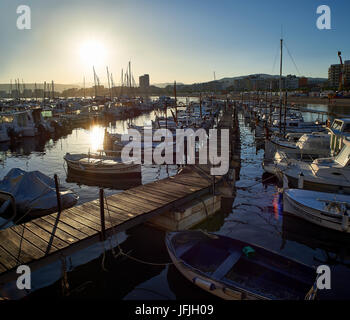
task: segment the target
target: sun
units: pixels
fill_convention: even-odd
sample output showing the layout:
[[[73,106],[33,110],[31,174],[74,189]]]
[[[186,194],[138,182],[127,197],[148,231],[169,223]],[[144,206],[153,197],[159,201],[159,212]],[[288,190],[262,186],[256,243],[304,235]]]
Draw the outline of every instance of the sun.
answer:
[[[80,57],[83,63],[87,66],[100,65],[104,65],[106,61],[107,52],[106,48],[101,42],[93,40],[89,40],[81,44],[79,49]]]

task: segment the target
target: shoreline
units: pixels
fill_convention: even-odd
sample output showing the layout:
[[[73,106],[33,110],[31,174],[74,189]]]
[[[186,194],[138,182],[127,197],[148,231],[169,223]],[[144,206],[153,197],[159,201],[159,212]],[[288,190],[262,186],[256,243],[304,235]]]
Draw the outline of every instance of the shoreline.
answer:
[[[350,99],[330,99],[326,98],[310,97],[297,97],[289,96],[288,98],[288,102],[290,103],[303,104],[320,104],[324,105],[335,106],[350,107]],[[279,102],[279,97],[274,96],[272,99],[273,103]],[[241,95],[233,95],[232,97],[235,99],[240,100],[242,99]],[[255,95],[250,98],[250,100],[256,100],[257,96]],[[261,96],[261,100],[265,100],[265,96]],[[249,98],[245,97],[244,101],[249,101]],[[268,100],[270,103],[270,98],[268,95]]]

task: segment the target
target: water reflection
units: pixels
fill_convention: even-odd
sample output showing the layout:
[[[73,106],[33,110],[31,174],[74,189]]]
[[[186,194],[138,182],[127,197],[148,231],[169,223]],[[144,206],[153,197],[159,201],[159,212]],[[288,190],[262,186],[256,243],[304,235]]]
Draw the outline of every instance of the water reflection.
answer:
[[[101,126],[97,125],[94,125],[90,130],[89,134],[90,140],[90,147],[89,149],[93,152],[97,152],[95,151],[99,150],[103,149],[103,143],[105,128]]]

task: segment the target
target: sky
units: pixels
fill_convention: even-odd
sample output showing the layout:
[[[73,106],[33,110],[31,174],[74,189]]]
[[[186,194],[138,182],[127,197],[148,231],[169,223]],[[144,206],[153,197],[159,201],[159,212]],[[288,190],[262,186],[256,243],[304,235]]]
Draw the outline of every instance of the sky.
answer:
[[[214,80],[214,70],[218,79],[257,73],[279,74],[279,43],[282,32],[286,46],[284,50],[283,74],[313,77],[327,77],[329,64],[338,63],[337,51],[342,51],[344,61],[350,58],[350,43],[349,39],[350,21],[348,14],[350,10],[350,1],[346,0],[211,0],[66,0],[0,0],[0,83],[9,83],[11,79],[22,79],[26,82],[40,82],[53,80],[57,83],[82,83],[85,76],[87,82],[93,82],[93,64],[102,83],[106,81],[106,65],[113,75],[114,83],[120,84],[121,68],[125,70],[129,60],[136,83],[141,74],[149,73],[151,83],[173,82],[194,83]],[[320,30],[315,26],[318,15],[315,11],[319,5],[328,5],[331,10],[331,30]],[[31,10],[31,30],[19,30],[16,25],[19,16],[16,12],[18,5],[28,5]]]

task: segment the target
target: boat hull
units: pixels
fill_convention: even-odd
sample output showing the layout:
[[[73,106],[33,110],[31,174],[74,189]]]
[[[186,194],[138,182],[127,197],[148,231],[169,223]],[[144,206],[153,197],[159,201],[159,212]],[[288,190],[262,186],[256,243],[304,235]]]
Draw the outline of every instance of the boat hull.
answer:
[[[334,230],[342,232],[350,233],[350,229],[348,225],[345,231],[342,227],[342,222],[341,218],[333,217],[324,214],[319,210],[316,209],[309,206],[306,206],[290,196],[288,192],[284,192],[283,197],[283,211],[299,217],[310,222],[323,227]]]
[[[350,186],[338,185],[332,184],[328,182],[329,183],[320,183],[310,180],[305,176],[304,179],[303,185],[303,189],[308,190],[324,192],[333,193],[349,194],[350,196]],[[298,178],[294,176],[289,174],[288,171],[282,173],[280,170],[276,169],[276,174],[280,181],[283,181],[283,174],[285,174],[288,179],[288,187],[291,188],[298,188]]]
[[[315,269],[258,246],[220,235],[204,233],[200,231],[180,231],[166,234],[166,246],[172,261],[182,275],[197,286],[221,298],[229,300],[244,300],[299,299],[303,299],[315,281],[316,275]],[[247,251],[252,252],[251,256]]]
[[[68,170],[69,173],[77,175],[82,175],[91,178],[107,178],[111,179],[116,178],[137,178],[141,176],[140,165],[131,166],[127,166],[124,168],[118,168],[118,170],[105,168],[98,169],[90,168],[82,168],[78,165],[67,162]]]

